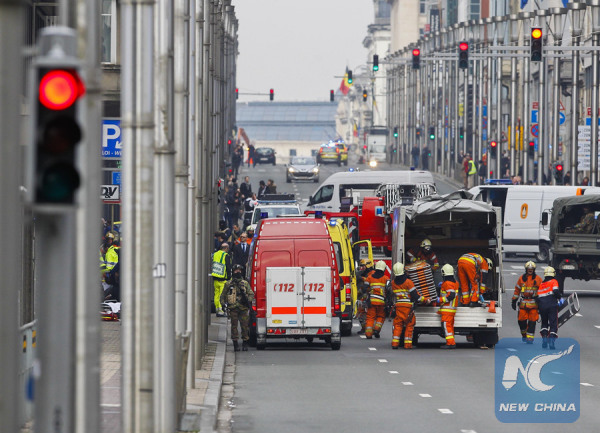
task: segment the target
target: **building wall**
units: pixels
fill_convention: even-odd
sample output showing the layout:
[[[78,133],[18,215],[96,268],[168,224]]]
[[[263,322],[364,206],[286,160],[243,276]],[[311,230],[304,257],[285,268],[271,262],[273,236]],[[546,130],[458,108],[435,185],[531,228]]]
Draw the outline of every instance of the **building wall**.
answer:
[[[418,40],[420,24],[419,19],[419,8],[420,6],[418,1],[408,1],[390,0],[392,4],[391,13],[391,32],[390,51],[395,52]]]

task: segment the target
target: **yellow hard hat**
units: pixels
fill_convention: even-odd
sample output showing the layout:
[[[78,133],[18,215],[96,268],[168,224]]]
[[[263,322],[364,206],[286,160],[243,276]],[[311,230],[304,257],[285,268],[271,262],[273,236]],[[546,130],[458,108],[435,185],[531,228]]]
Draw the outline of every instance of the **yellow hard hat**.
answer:
[[[528,261],[525,265],[525,269],[536,269],[536,264],[532,261]]]
[[[555,269],[552,267],[550,266],[545,268],[544,275],[546,277],[548,276],[555,277],[556,273]]]
[[[493,263],[491,259],[487,258],[486,259],[488,266],[488,268],[491,269],[493,268]]]
[[[363,265],[368,268],[373,267],[373,264],[371,260],[367,258],[365,258],[360,260],[360,265]]]
[[[420,247],[423,248],[431,248],[432,246],[432,244],[430,240],[429,239],[425,239],[421,242]]]
[[[405,271],[404,270],[404,266],[402,263],[398,262],[393,265],[392,270],[394,275],[397,276],[403,275]]]
[[[447,264],[443,266],[441,270],[443,276],[453,276],[454,274],[454,269],[452,265],[448,264]]]
[[[378,260],[375,265],[375,269],[378,270],[385,271],[386,267],[386,263],[382,260]]]

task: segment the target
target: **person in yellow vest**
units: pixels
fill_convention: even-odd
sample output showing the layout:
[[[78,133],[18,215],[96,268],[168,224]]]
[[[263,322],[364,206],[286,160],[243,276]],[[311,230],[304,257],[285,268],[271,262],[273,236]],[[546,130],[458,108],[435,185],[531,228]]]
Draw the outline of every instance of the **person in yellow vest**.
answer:
[[[477,173],[477,168],[475,163],[470,154],[467,154],[468,161],[467,164],[467,187],[471,189],[474,185],[475,177]]]
[[[369,296],[368,307],[366,319],[366,324],[365,335],[367,339],[371,339],[373,335],[377,338],[380,338],[380,331],[385,320],[386,287],[389,277],[385,275],[386,263],[380,259],[375,265],[375,271],[368,275],[364,280],[365,284],[368,288]]]
[[[212,273],[214,288],[214,301],[217,317],[224,317],[225,315],[220,300],[226,281],[228,281],[231,274],[231,257],[228,253],[229,249],[229,244],[225,243],[222,243],[221,248],[213,254],[212,261]]]

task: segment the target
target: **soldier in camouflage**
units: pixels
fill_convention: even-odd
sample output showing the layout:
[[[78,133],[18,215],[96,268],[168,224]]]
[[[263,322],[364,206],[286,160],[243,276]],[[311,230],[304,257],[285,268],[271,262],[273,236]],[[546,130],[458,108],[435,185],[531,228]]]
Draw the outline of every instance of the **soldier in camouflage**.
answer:
[[[567,228],[566,233],[582,233],[587,234],[592,233],[594,227],[595,221],[595,217],[594,212],[592,212],[589,206],[583,206],[583,215],[579,223],[575,224],[573,228]]]
[[[249,308],[251,308],[254,296],[249,284],[243,277],[243,266],[239,265],[234,265],[232,269],[232,279],[225,284],[224,289],[221,295],[221,305],[227,305],[227,308],[231,322],[231,336],[235,352],[240,350],[238,342],[238,322],[240,323],[242,338],[242,351],[248,351],[249,329]]]

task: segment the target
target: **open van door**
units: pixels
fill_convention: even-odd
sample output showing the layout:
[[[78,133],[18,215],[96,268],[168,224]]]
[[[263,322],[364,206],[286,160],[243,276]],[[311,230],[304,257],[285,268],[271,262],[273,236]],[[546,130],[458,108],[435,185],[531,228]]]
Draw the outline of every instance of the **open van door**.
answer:
[[[363,248],[366,249],[367,256],[370,261],[373,262],[373,258],[372,245],[370,240],[361,240],[352,244],[353,252],[355,252],[354,256],[355,260],[359,260],[361,258],[361,254],[359,253]]]

